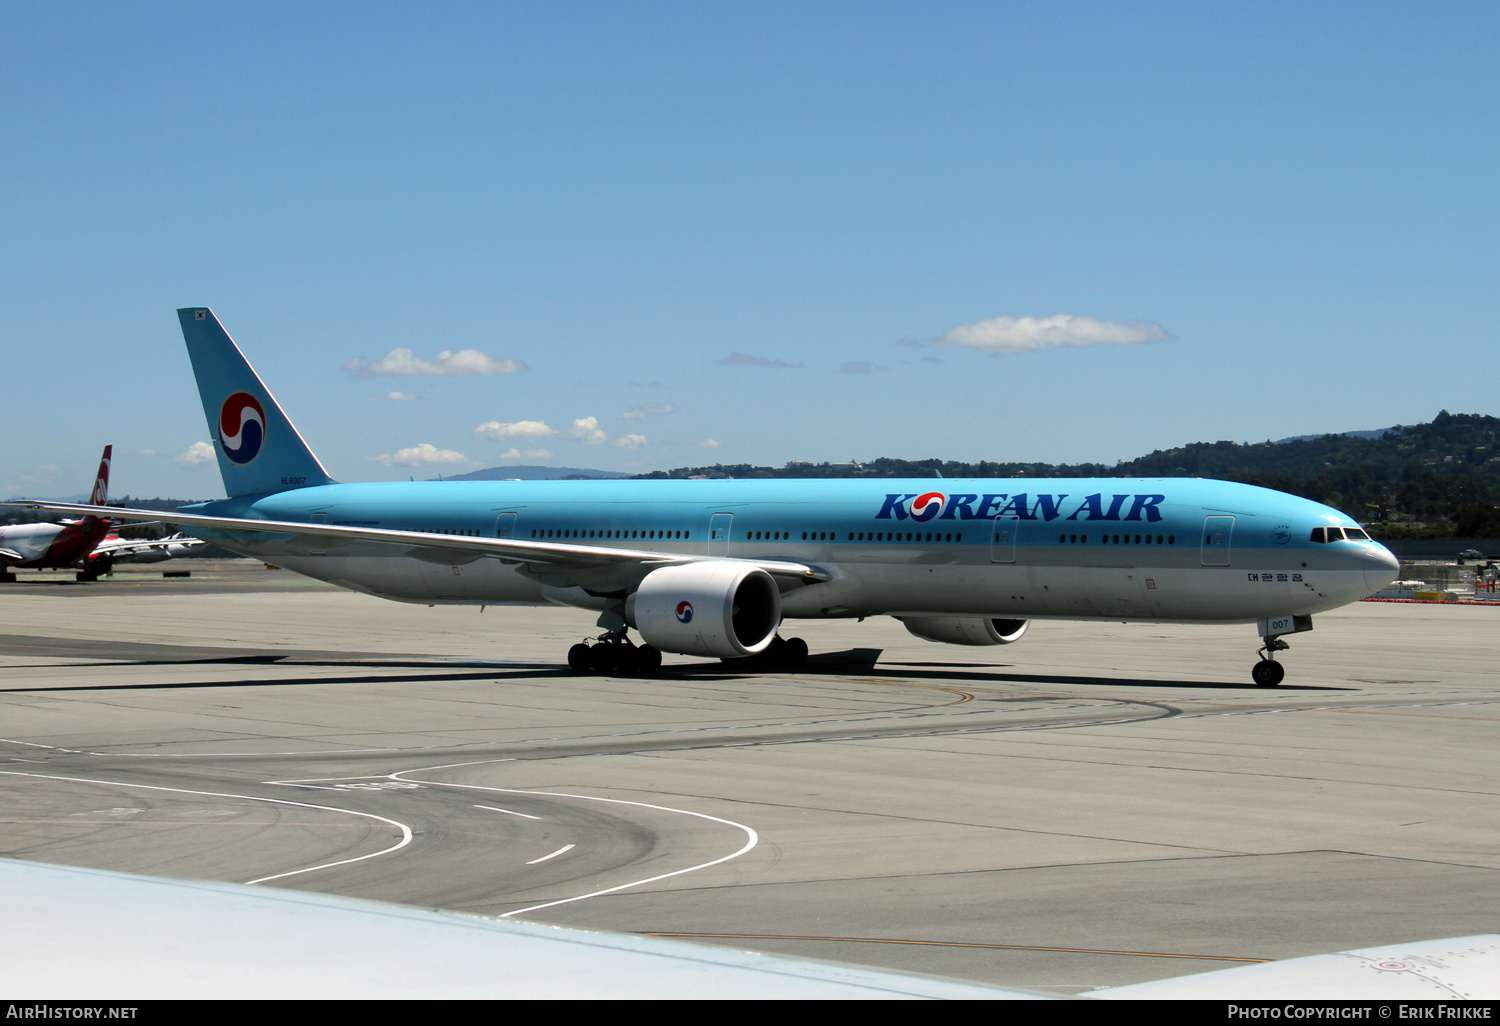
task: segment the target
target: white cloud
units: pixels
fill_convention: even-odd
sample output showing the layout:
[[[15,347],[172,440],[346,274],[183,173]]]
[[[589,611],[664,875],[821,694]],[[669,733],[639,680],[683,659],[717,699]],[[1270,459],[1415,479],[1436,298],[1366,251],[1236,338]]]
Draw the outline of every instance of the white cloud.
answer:
[[[397,347],[382,359],[368,363],[360,359],[351,360],[343,369],[354,373],[361,378],[383,375],[388,376],[456,376],[517,373],[528,369],[523,362],[506,359],[495,359],[475,349],[440,352],[434,360],[426,360],[416,357],[411,349]]]
[[[368,458],[369,460],[389,466],[399,465],[413,467],[424,467],[436,465],[467,465],[474,462],[463,454],[452,450],[441,450],[428,443],[421,443],[415,446],[400,450],[394,454],[385,454]]]
[[[794,364],[779,360],[773,360],[768,357],[733,352],[720,362],[725,365],[734,366],[740,366],[794,369],[804,367],[801,363]]]
[[[492,421],[478,426],[475,431],[475,437],[480,439],[497,440],[517,438],[531,439],[556,435],[560,433],[541,421],[523,421],[507,423]]]
[[[414,393],[406,393],[398,391],[391,391],[384,395],[370,397],[371,401],[406,401],[418,399],[418,395]]]
[[[562,435],[570,439],[592,445],[600,445],[607,444],[626,449],[634,449],[646,446],[648,442],[644,435],[636,434],[629,434],[613,439],[599,427],[598,418],[590,416],[573,420],[572,426]]]
[[[38,466],[28,473],[20,475],[20,480],[29,485],[37,485],[55,480],[62,473],[59,465],[48,464]],[[12,489],[14,486],[7,485]]]
[[[149,457],[158,455],[155,450],[147,449],[138,451],[137,455]]]
[[[209,443],[200,441],[193,444],[189,449],[175,457],[173,461],[180,465],[189,467],[201,465],[215,459],[215,451]]]
[[[1166,340],[1173,337],[1159,325],[1151,322],[1108,321],[1086,316],[1060,314],[1043,318],[1003,316],[963,325],[950,330],[933,341],[935,345],[966,347],[999,353],[1027,352],[1048,347],[1135,344]]]
[[[522,451],[514,447],[497,458],[504,460],[541,459],[551,459],[554,454],[550,451],[542,449]]]
[[[711,438],[707,438],[697,444],[698,446],[713,449],[717,449],[721,447],[721,443]]]
[[[621,418],[632,419],[644,419],[649,415],[663,415],[677,412],[675,405],[671,403],[661,403],[649,402],[635,407],[623,413]]]
[[[573,426],[567,432],[567,437],[590,444],[601,444],[609,441],[607,434],[598,428],[598,421],[596,417],[586,417],[573,420]]]

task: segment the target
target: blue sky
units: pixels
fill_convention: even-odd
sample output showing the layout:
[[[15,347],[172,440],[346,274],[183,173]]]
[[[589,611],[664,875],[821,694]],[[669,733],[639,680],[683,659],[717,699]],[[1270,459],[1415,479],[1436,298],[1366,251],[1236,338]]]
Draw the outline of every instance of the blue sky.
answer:
[[[1193,440],[1254,440],[1429,420],[1437,411],[1496,413],[1500,5],[1487,4],[546,3],[526,4],[5,4],[0,10],[0,345],[6,372],[0,483],[8,494],[86,493],[101,445],[115,444],[114,495],[221,495],[215,466],[192,458],[208,437],[173,310],[211,305],[337,479],[417,478],[515,462],[637,470],[707,463],[898,457],[1109,462]]]

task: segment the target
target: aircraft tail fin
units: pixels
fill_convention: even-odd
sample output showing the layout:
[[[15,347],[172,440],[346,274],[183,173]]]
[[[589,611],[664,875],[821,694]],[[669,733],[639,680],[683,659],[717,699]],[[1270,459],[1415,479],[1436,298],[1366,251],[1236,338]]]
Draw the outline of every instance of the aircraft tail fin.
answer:
[[[91,505],[100,506],[107,505],[108,483],[112,457],[112,445],[107,445],[104,449],[89,502]]]
[[[219,321],[209,308],[179,308],[178,313],[227,495],[236,496],[334,483]]]

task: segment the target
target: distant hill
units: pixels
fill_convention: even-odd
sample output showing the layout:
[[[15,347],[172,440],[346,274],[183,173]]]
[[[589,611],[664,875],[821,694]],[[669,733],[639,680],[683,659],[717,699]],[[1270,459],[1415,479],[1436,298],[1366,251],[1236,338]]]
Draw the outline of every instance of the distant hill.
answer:
[[[1392,428],[1386,428],[1371,430],[1358,430],[1341,432],[1341,436],[1374,439],[1382,437],[1388,432],[1394,430],[1400,430],[1400,426]],[[1311,435],[1293,436],[1276,440],[1275,444],[1284,444],[1289,442],[1310,440],[1323,437],[1323,435],[1313,434]]]
[[[446,475],[441,479],[446,481],[529,480],[608,479],[631,478],[632,474],[593,469],[537,466],[507,466],[484,469],[460,475]]]

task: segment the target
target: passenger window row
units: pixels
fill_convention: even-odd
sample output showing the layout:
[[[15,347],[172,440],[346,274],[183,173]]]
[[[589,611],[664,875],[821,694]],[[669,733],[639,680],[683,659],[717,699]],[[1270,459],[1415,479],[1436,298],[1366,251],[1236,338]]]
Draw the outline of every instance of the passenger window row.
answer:
[[[669,530],[550,528],[532,528],[529,536],[534,539],[691,540],[692,532],[685,530]],[[962,541],[962,532],[848,532],[847,541],[956,543]],[[1321,543],[1342,540],[1370,540],[1363,530],[1319,527],[1312,530],[1311,541]],[[1099,539],[1100,544],[1160,544],[1175,545],[1175,535],[1106,535]],[[785,531],[748,531],[745,540],[790,540],[792,533]],[[805,541],[837,541],[837,533],[830,531],[803,531],[800,538]],[[472,536],[480,536],[479,529],[426,528],[427,533]],[[1058,544],[1088,544],[1089,534],[1061,534]]]
[[[531,529],[531,538],[601,539],[620,540],[629,539],[646,540],[690,540],[692,536],[690,531],[684,530],[597,529],[539,529]]]
[[[848,536],[849,541],[904,542],[929,542],[944,543],[961,542],[963,534],[948,532],[863,532],[850,532]]]
[[[1132,535],[1113,535],[1105,534],[1100,539],[1100,544],[1158,544],[1175,545],[1175,535],[1156,535],[1153,543],[1153,535],[1134,535],[1132,540]],[[1059,544],[1088,544],[1088,534],[1076,535],[1066,535],[1059,535]]]
[[[536,539],[691,540],[692,532],[684,530],[576,529],[532,528],[529,536]],[[950,543],[962,541],[962,533],[945,532],[848,532],[847,541],[919,542],[937,542]],[[792,537],[791,531],[748,531],[741,541],[789,541]],[[836,531],[803,531],[800,538],[805,541],[837,541]]]

